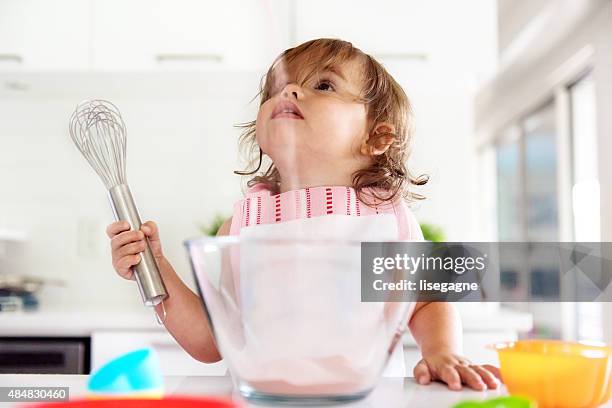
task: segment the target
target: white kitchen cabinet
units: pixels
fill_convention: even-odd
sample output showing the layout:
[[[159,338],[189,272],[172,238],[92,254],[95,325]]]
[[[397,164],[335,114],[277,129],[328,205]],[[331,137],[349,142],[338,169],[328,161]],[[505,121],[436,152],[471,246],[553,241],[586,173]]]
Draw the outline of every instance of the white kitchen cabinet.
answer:
[[[82,70],[88,68],[89,44],[89,2],[82,0],[56,0],[52,1],[30,0],[0,0],[0,70]]]
[[[430,19],[425,17],[435,12],[431,2],[409,0],[384,0],[374,3],[369,0],[315,0],[301,1],[297,0],[295,4],[296,21],[295,38],[297,44],[314,38],[325,37],[338,38],[350,41],[365,52],[384,59],[410,59],[426,54],[430,48],[428,32],[434,16]]]
[[[144,70],[157,68],[166,63],[197,64],[203,66],[216,66],[222,62],[224,37],[219,35],[227,18],[225,6],[213,13],[210,7],[211,1],[183,0],[176,1],[162,0],[93,0],[92,5],[94,18],[92,24],[93,68],[105,70],[125,69]]]
[[[229,0],[221,2],[205,0],[92,0],[92,50],[93,70],[165,70],[180,69],[191,70],[228,68],[233,69],[248,69],[259,68],[271,62],[271,58],[287,44],[287,33],[286,2],[278,0],[268,2]]]
[[[10,70],[143,71],[227,69],[240,70],[261,70],[267,67],[278,54],[288,47],[289,19],[289,2],[282,0],[226,0],[222,2],[205,0],[0,0],[0,70]]]
[[[91,368],[93,372],[112,359],[139,348],[152,347],[158,354],[163,375],[225,375],[226,367],[223,361],[211,364],[207,364],[193,359],[176,341],[168,332],[161,330],[150,330],[148,331],[94,331],[91,336]]]

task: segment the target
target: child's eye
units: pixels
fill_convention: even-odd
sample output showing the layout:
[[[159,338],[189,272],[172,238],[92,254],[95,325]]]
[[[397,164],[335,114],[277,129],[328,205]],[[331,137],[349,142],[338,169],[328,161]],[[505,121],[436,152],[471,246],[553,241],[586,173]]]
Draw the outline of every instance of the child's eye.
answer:
[[[322,80],[320,81],[319,81],[315,87],[315,89],[326,91],[334,91],[334,87],[330,80]]]

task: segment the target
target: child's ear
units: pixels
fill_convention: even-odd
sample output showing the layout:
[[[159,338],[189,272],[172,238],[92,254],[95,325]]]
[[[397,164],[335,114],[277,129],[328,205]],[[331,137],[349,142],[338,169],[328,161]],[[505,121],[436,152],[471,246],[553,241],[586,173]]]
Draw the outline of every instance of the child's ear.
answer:
[[[385,122],[381,122],[376,125],[366,141],[361,145],[360,149],[361,153],[367,156],[374,156],[383,154],[386,152],[396,139],[394,126]]]

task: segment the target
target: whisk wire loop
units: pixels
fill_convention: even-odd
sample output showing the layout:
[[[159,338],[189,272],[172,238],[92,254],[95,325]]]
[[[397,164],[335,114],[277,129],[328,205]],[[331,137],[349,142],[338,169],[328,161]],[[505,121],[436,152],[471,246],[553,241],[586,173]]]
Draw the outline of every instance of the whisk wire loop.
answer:
[[[127,183],[126,170],[126,127],[117,107],[109,101],[98,99],[86,100],[78,104],[71,117],[69,129],[72,140],[95,171],[108,189],[118,185]]]

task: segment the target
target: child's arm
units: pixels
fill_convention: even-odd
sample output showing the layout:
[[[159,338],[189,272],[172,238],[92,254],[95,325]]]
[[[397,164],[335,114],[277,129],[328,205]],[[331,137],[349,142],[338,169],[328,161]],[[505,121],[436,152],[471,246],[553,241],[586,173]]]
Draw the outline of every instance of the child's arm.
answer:
[[[218,362],[222,358],[215,343],[210,323],[202,308],[200,297],[191,291],[181,280],[165,257],[162,257],[159,267],[167,290],[170,295],[164,304],[166,311],[165,327],[177,341],[193,358],[206,363]],[[154,223],[145,223],[143,231],[149,237],[149,241],[159,241],[159,235]],[[228,235],[231,222],[231,216],[218,230],[217,235]],[[163,310],[161,304],[156,306],[156,312],[163,319]],[[147,231],[151,226],[151,230]]]
[[[200,298],[185,285],[163,254],[157,226],[151,221],[142,224],[141,231],[131,231],[129,225],[125,222],[116,222],[109,225],[106,231],[111,241],[113,265],[118,274],[126,279],[134,279],[131,267],[137,264],[140,260],[140,253],[146,244],[143,237],[148,236],[150,246],[157,263],[169,296],[164,302],[163,309],[161,303],[154,308],[160,319],[164,319],[164,307],[166,312],[165,327],[183,348],[196,360],[209,363],[219,361],[221,358],[213,337],[209,322],[202,308]],[[231,219],[220,228],[218,235],[227,234]]]
[[[186,351],[195,359],[207,363],[211,363],[219,361],[221,357],[216,346],[207,317],[203,311],[200,298],[185,285],[167,260],[164,258],[158,265],[169,296],[164,302],[163,306],[166,311],[165,327],[182,347]],[[164,314],[161,303],[154,307],[161,320]]]
[[[170,295],[165,302],[166,314],[165,326],[175,339],[191,356],[200,361],[207,363],[217,362],[222,358],[215,343],[210,323],[202,308],[200,297],[194,293],[183,283],[164,256],[159,266],[167,290]],[[231,222],[231,216],[218,230],[217,235],[228,235]],[[161,304],[155,307],[158,314],[163,319],[163,311]],[[150,241],[152,236],[159,241],[157,229],[154,225],[155,235],[148,236]]]
[[[435,380],[440,380],[448,384],[449,389],[460,390],[462,382],[475,390],[494,389],[498,387],[499,370],[495,367],[488,365],[473,365],[462,356],[462,328],[460,316],[452,304],[444,302],[418,302],[412,315],[409,325],[410,330],[421,350],[423,358],[414,368],[414,375],[418,383],[427,384]]]

